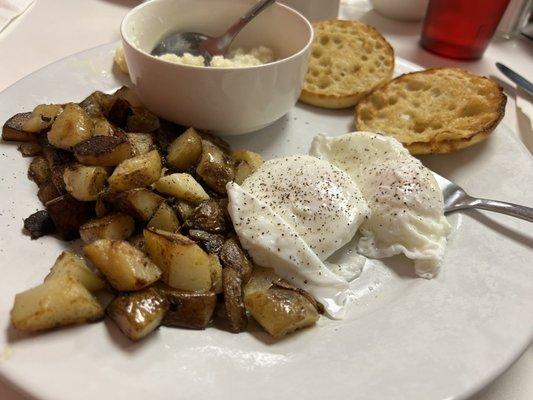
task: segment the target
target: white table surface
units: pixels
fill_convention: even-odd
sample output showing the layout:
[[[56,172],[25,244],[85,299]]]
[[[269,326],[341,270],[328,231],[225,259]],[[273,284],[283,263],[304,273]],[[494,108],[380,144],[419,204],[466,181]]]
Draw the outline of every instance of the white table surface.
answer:
[[[119,39],[119,23],[128,10],[141,2],[130,0],[38,0],[27,12],[12,23],[0,34],[0,91],[27,75],[44,66],[71,54]],[[392,44],[397,55],[426,67],[439,66],[460,66],[481,74],[498,78],[508,96],[508,101],[504,122],[514,130],[533,154],[533,132],[526,117],[515,109],[514,88],[497,70],[494,63],[500,61],[524,75],[528,79],[533,81],[533,42],[526,39],[504,40],[495,38],[482,59],[474,62],[463,62],[442,58],[425,51],[418,45],[420,24],[394,21],[383,17],[373,11],[366,0],[342,0],[341,17],[348,19],[357,19],[375,26]],[[533,346],[531,346],[519,360],[503,375],[470,400],[533,400]],[[0,400],[22,400],[25,399],[7,384],[0,381]]]

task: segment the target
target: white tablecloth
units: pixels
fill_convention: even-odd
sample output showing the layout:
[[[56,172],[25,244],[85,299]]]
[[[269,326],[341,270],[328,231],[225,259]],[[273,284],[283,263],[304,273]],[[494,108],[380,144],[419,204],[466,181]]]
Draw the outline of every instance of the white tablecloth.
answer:
[[[119,39],[119,23],[128,10],[141,2],[130,0],[37,0],[30,10],[7,27],[0,35],[0,91],[39,68],[71,54]],[[493,62],[501,61],[533,81],[533,42],[523,39],[510,40],[494,39],[483,59],[473,62],[460,62],[439,57],[422,50],[418,44],[420,23],[404,23],[387,19],[372,11],[366,0],[342,0],[341,17],[361,20],[374,26],[383,33],[393,46],[397,55],[426,67],[437,66],[461,66],[483,75],[494,76],[503,80],[502,85],[509,97],[504,122],[513,129],[533,154],[533,133],[525,116],[517,112],[514,99],[514,88],[497,70]],[[502,376],[470,400],[533,400],[533,347],[530,347],[522,357]],[[25,399],[7,384],[0,381],[0,400],[20,400]]]

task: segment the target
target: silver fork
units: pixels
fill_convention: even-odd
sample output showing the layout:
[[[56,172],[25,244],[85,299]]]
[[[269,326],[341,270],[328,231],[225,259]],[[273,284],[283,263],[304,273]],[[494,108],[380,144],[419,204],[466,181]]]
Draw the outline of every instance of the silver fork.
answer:
[[[447,213],[463,209],[473,208],[502,213],[508,215],[528,221],[533,223],[533,208],[510,203],[493,200],[483,199],[471,197],[459,186],[434,172],[432,172],[443,193],[444,203],[444,211]]]

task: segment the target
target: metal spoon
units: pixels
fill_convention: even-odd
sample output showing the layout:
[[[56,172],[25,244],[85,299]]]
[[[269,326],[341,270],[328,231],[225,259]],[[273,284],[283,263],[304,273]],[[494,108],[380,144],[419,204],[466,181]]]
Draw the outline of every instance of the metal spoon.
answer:
[[[220,55],[225,55],[235,37],[241,30],[246,25],[262,11],[275,2],[275,0],[261,0],[250,9],[222,35],[217,37],[212,37],[196,32],[185,32],[181,33],[177,32],[171,34],[164,39],[152,50],[151,54],[155,56],[171,53],[181,56],[186,53],[196,56],[203,56],[205,60],[205,65],[209,66],[213,56]]]
[[[475,208],[501,213],[528,221],[533,223],[533,208],[499,201],[475,198],[470,196],[459,186],[434,172],[432,172],[443,193],[444,203],[444,211],[447,213],[462,209]]]

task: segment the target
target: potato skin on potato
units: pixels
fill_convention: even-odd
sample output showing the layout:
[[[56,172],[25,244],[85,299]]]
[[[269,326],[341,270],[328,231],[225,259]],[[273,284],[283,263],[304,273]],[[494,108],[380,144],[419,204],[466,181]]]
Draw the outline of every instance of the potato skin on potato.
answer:
[[[164,284],[160,284],[156,287],[166,298],[169,302],[169,308],[162,322],[163,326],[181,327],[193,329],[205,329],[211,320],[217,301],[217,296],[211,292],[190,292],[172,288]]]
[[[225,268],[231,268],[237,271],[244,284],[248,282],[252,273],[253,266],[245,252],[240,245],[237,239],[234,237],[226,240],[219,253],[220,260]]]
[[[225,310],[231,332],[236,333],[242,332],[246,329],[248,322],[245,305],[244,304],[244,295],[241,277],[237,271],[231,268],[224,268],[222,271],[222,285],[223,289]]]
[[[191,215],[187,219],[185,224],[187,228],[200,230],[212,233],[224,233],[229,230],[226,218],[227,201],[211,199],[203,202],[195,208]]]
[[[35,133],[29,132],[24,131],[22,127],[25,122],[29,120],[31,116],[31,112],[25,112],[16,114],[5,122],[2,128],[2,139],[6,141],[12,141],[27,142],[36,140],[37,136]]]
[[[64,195],[47,202],[45,206],[48,213],[53,221],[59,235],[65,240],[71,240],[77,238],[79,235],[79,229],[81,225],[90,219],[93,215],[92,203],[79,201],[68,195]]]
[[[159,327],[169,307],[169,302],[156,288],[150,287],[140,291],[119,295],[110,303],[106,309],[107,314],[130,340],[136,341],[146,336]]]

